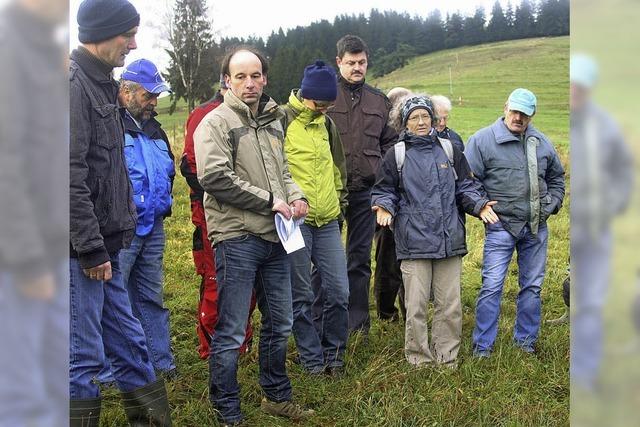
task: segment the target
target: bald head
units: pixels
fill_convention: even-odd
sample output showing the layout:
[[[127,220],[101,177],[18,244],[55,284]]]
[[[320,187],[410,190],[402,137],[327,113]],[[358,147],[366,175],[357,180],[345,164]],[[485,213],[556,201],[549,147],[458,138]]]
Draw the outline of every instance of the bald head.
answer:
[[[264,73],[261,58],[253,52],[246,50],[239,50],[229,55],[224,77],[227,87],[240,99],[249,106],[254,115],[257,113],[259,102],[263,92],[263,88],[267,82],[266,74]]]
[[[226,53],[221,65],[221,73],[223,76],[225,84],[231,92],[248,105],[255,116],[257,112],[260,98],[263,92],[263,88],[267,83],[268,63],[264,55],[254,48],[250,46],[237,46]]]
[[[411,92],[410,90],[403,87],[393,87],[387,94],[387,96],[393,107],[394,106],[395,106],[401,98],[405,97],[405,96],[410,94]]]

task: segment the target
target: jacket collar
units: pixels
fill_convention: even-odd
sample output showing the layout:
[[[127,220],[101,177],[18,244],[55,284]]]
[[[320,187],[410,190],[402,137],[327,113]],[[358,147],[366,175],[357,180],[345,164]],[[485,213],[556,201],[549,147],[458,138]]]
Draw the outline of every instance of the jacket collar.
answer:
[[[92,79],[99,82],[115,82],[112,77],[113,66],[105,63],[95,56],[83,46],[80,46],[71,52],[71,59],[78,63],[84,72]]]
[[[504,118],[500,117],[495,121],[491,127],[495,137],[497,143],[500,144],[508,142],[519,142],[520,138],[512,133],[507,127],[504,123]],[[531,136],[535,136],[541,139],[542,135],[530,122],[526,129],[524,136],[525,140]]]
[[[290,95],[289,99],[288,104],[297,119],[301,121],[306,125],[313,123],[324,123],[323,114],[312,110],[305,105],[304,104],[299,94],[299,89],[293,89]]]
[[[419,136],[412,133],[405,128],[400,134],[398,140],[403,141],[410,143],[422,143],[435,142],[437,138],[437,133],[434,128],[431,128],[429,135],[425,136]]]
[[[159,132],[161,125],[155,118],[158,113],[154,110],[151,118],[143,123],[142,124],[142,128],[141,130],[131,116],[124,107],[120,107],[120,111],[124,126],[125,132],[136,133],[143,133],[150,138],[154,139],[156,138],[160,138]]]
[[[343,87],[352,92],[354,92],[360,89],[364,86],[365,81],[364,78],[361,82],[357,83],[351,83],[349,82],[340,75],[339,80],[339,82]]]
[[[257,116],[254,117],[249,107],[230,90],[228,90],[224,97],[224,105],[226,105],[239,115],[242,120],[250,124],[255,122],[258,126],[262,126],[275,120],[279,120],[284,114],[274,100],[267,95],[263,93],[259,101],[259,106]]]

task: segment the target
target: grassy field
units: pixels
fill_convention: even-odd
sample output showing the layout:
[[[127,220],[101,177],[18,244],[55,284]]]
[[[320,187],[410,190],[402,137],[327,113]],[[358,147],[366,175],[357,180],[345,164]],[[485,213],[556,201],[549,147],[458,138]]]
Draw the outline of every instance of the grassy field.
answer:
[[[292,361],[296,352],[291,339],[288,366],[296,401],[316,409],[316,416],[306,425],[319,426],[458,426],[569,425],[569,327],[565,325],[553,327],[543,325],[536,356],[526,355],[511,346],[517,291],[517,273],[512,264],[504,291],[499,334],[493,357],[487,361],[470,358],[470,336],[474,323],[474,307],[481,281],[483,229],[477,221],[469,219],[467,236],[469,251],[463,263],[463,340],[459,370],[414,369],[403,358],[403,328],[401,324],[373,321],[368,343],[364,344],[359,336],[351,337],[346,356],[347,376],[338,380],[308,377]],[[514,41],[453,50],[414,59],[408,66],[372,83],[384,90],[399,86],[431,93],[449,94],[449,64],[452,70],[454,107],[450,123],[466,140],[474,131],[491,123],[501,114],[503,104],[511,90],[520,86],[529,88],[538,95],[540,109],[533,122],[553,140],[568,171],[568,71],[569,37]],[[171,311],[172,342],[182,378],[168,385],[175,426],[204,426],[217,425],[208,398],[208,364],[197,357],[195,326],[199,279],[195,274],[190,250],[192,233],[187,186],[179,175],[176,180],[173,216],[167,220],[167,246],[165,254],[166,291],[164,300]],[[542,294],[544,319],[558,317],[564,310],[560,290],[567,269],[569,221],[567,207],[550,221],[550,238],[547,274]],[[264,415],[259,409],[261,394],[257,381],[257,348],[254,344],[253,351],[241,359],[239,372],[243,410],[250,426],[289,426],[289,421]],[[186,113],[184,106],[171,116],[166,115],[169,99],[162,99],[158,108],[159,117],[172,141],[174,153],[181,154]],[[115,391],[108,391],[103,411],[103,425],[115,426],[126,425]],[[374,301],[371,297],[371,314],[375,318]],[[259,313],[252,320],[259,324]]]

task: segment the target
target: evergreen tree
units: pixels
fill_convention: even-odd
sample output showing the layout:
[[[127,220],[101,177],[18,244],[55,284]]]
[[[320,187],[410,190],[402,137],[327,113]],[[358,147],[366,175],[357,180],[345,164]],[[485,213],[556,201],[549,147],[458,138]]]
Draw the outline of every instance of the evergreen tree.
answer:
[[[463,45],[474,45],[484,43],[486,39],[485,34],[485,21],[486,23],[484,9],[478,6],[473,16],[465,18],[463,28],[464,28]]]
[[[537,34],[545,36],[555,36],[568,34],[569,10],[569,0],[547,0],[540,4],[539,12],[536,20]]]
[[[511,1],[507,1],[507,7],[505,13],[505,20],[506,18],[508,28],[507,37],[505,37],[505,40],[511,39],[515,37],[515,15],[513,7]]]
[[[445,47],[448,49],[458,47],[463,44],[463,19],[460,14],[454,12],[451,16],[447,16],[447,20],[445,26],[446,31],[445,42]]]
[[[516,39],[532,37],[536,35],[535,19],[532,6],[529,0],[523,0],[518,6],[515,12],[514,35]]]
[[[207,8],[206,0],[177,0],[174,7],[172,16],[168,23],[168,40],[171,47],[166,50],[170,57],[170,64],[164,76],[172,87],[170,113],[174,112],[178,99],[184,99],[187,103],[190,112],[197,103],[212,97],[214,84],[218,81],[219,69],[217,58],[219,51],[213,40],[212,25],[206,14]]]
[[[423,30],[421,33],[421,37],[426,43],[426,50],[421,51],[424,53],[432,52],[445,49],[445,42],[446,34],[444,25],[441,14],[439,10],[432,11],[424,22]]]
[[[487,27],[487,36],[488,40],[492,41],[496,41],[505,40],[509,37],[510,30],[509,25],[499,1],[500,0],[496,0],[492,9],[491,14],[491,18],[489,23]]]

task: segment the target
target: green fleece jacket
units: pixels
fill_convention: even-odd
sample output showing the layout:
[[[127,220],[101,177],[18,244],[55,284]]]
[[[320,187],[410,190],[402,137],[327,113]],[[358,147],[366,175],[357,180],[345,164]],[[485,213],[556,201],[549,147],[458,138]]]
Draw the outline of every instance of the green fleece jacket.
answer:
[[[284,107],[286,128],[285,151],[288,160],[291,176],[304,193],[309,205],[309,211],[305,223],[317,227],[323,226],[331,221],[341,218],[347,203],[346,176],[346,169],[344,152],[336,126],[326,115],[315,112],[305,106],[298,95],[297,90],[292,90],[288,104]]]

